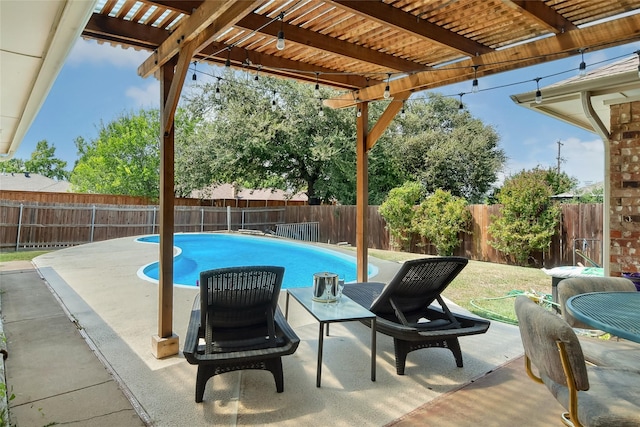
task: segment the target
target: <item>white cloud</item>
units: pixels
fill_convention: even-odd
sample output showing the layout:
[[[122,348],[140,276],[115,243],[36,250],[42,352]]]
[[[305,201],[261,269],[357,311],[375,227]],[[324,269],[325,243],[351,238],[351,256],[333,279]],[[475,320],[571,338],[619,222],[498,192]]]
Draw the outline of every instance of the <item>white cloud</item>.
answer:
[[[79,66],[88,64],[92,65],[113,66],[123,68],[132,68],[136,69],[140,65],[149,57],[150,52],[146,51],[137,51],[131,48],[125,49],[119,46],[112,46],[108,44],[98,44],[96,41],[79,39],[75,44],[70,53],[67,62],[74,66]]]
[[[138,86],[131,86],[126,91],[126,96],[134,101],[136,107],[143,108],[159,108],[160,92],[159,82],[155,79]]]
[[[590,183],[604,181],[604,144],[601,139],[595,137],[590,140],[583,140],[573,137],[561,140],[560,154],[561,160],[560,167],[561,171],[572,177],[577,178],[580,186]],[[551,167],[555,167],[557,163],[558,146],[556,141],[539,146],[544,150],[535,150],[546,153],[544,161],[534,155],[526,157],[528,159],[509,159],[505,168],[504,175],[508,177],[523,170],[529,170],[539,166],[544,168]],[[551,166],[547,160],[552,152],[555,163]]]

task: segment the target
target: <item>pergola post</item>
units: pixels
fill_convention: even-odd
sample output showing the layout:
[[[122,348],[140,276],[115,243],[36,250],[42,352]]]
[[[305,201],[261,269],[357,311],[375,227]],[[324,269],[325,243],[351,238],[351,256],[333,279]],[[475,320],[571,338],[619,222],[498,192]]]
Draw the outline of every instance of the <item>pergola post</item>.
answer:
[[[161,125],[160,134],[160,201],[159,224],[160,235],[159,250],[158,317],[158,333],[152,337],[152,352],[157,359],[179,354],[179,337],[173,333],[172,327],[173,313],[173,283],[174,209],[174,137],[173,114],[169,113],[170,121],[166,127]],[[166,104],[169,99],[174,78],[175,58],[160,67],[161,98],[160,117],[165,117],[165,113],[173,106]]]
[[[361,114],[357,118],[356,123],[357,127],[356,148],[356,248],[357,270],[357,282],[364,282],[368,281],[368,170],[368,102],[361,102],[356,105]]]

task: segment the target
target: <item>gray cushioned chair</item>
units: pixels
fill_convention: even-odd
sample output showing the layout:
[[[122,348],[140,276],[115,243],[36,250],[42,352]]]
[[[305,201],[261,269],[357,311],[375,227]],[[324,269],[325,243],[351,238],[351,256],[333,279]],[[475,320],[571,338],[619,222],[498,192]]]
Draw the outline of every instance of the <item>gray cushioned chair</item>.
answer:
[[[640,345],[626,340],[619,340],[615,338],[609,340],[605,340],[595,337],[579,336],[586,361],[599,366],[623,367],[640,371]],[[594,330],[592,326],[583,323],[573,317],[566,309],[566,301],[573,296],[584,293],[608,291],[617,292],[637,292],[634,283],[626,278],[614,277],[574,277],[562,280],[557,286],[558,298],[562,315],[565,320],[571,327],[586,330]]]
[[[187,332],[183,353],[188,362],[198,366],[195,398],[196,402],[202,402],[207,381],[213,376],[237,370],[261,369],[270,371],[275,379],[277,392],[282,392],[284,387],[281,357],[295,353],[300,340],[288,324],[277,305],[284,272],[284,267],[264,266],[224,268],[200,272],[200,293],[195,299]]]
[[[580,343],[574,331],[562,318],[538,305],[524,295],[516,297],[515,308],[525,354],[525,367],[530,378],[539,383],[543,383],[563,407],[569,412],[562,413],[562,421],[569,426],[609,427],[640,426],[640,373],[632,370],[588,366],[585,362]]]

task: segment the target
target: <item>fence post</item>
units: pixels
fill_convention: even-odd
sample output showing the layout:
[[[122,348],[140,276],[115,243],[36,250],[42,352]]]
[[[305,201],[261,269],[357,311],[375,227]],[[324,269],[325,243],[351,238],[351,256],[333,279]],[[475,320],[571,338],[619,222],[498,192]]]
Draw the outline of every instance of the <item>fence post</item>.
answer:
[[[231,207],[229,206],[227,206],[227,231],[231,232]]]
[[[201,208],[201,227],[200,232],[204,232],[204,208]]]
[[[20,250],[19,249],[19,245],[21,230],[22,218],[23,210],[23,206],[25,206],[21,203],[20,205],[19,214],[18,224],[16,242],[16,251]]]
[[[96,207],[95,205],[92,205],[92,216],[91,220],[90,237],[90,242],[93,242],[94,238],[95,221]]]
[[[153,208],[153,212],[152,229],[152,233],[150,234],[155,234],[156,216],[157,210],[155,205]]]

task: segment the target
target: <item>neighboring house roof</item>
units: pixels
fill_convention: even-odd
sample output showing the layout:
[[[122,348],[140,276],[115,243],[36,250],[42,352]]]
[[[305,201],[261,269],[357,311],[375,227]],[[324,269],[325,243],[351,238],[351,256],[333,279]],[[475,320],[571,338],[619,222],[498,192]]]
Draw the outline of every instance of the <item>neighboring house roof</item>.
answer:
[[[49,192],[68,192],[70,188],[70,183],[65,181],[58,181],[38,174],[30,173],[14,173],[4,172],[0,174],[0,190],[11,191]]]
[[[270,200],[303,201],[308,201],[307,195],[303,193],[294,194],[276,189],[244,189],[240,188],[236,189],[232,184],[222,184],[217,186],[211,186],[201,190],[194,190],[191,194],[191,198],[204,198],[216,200],[227,199],[254,200]]]

